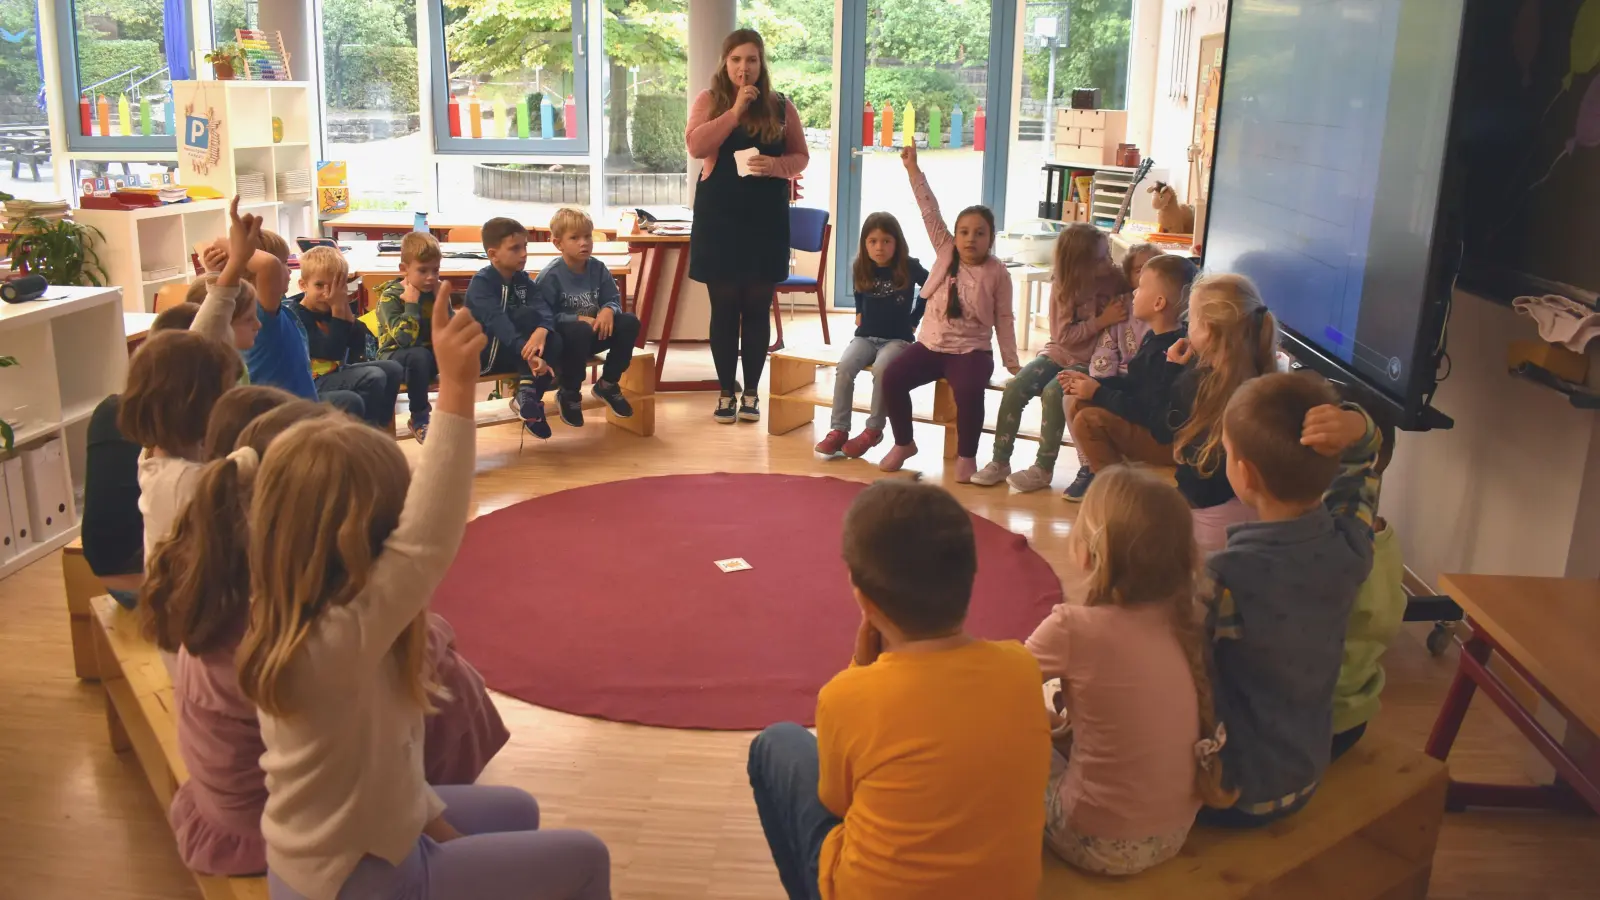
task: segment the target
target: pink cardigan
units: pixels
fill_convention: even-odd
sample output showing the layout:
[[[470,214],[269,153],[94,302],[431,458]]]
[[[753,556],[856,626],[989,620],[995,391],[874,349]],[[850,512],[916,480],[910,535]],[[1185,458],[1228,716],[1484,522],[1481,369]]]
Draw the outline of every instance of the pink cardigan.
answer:
[[[711,117],[714,101],[710,91],[706,90],[697,95],[690,108],[686,131],[686,144],[690,157],[704,161],[700,179],[708,178],[716,164],[721,146],[739,124],[732,108],[715,118]],[[791,178],[804,172],[809,161],[809,154],[799,113],[792,102],[785,98],[784,154],[775,158],[771,177]]]
[[[992,254],[978,266],[961,264],[956,279],[958,297],[962,308],[962,318],[951,320],[945,314],[951,262],[958,257],[955,242],[943,219],[938,204],[923,174],[913,177],[912,187],[936,254],[933,265],[929,266],[930,277],[920,294],[928,300],[918,336],[920,344],[941,353],[956,354],[991,350],[994,340],[998,340],[1003,365],[1009,369],[1018,366],[1011,276],[1003,263]]]
[[[1096,338],[1104,333],[1095,327],[1093,319],[1101,313],[1113,298],[1128,292],[1120,272],[1110,271],[1097,280],[1083,296],[1065,297],[1063,292],[1052,291],[1049,315],[1051,338],[1042,351],[1060,366],[1089,364],[1096,347]],[[1131,306],[1131,297],[1125,297],[1126,302]]]

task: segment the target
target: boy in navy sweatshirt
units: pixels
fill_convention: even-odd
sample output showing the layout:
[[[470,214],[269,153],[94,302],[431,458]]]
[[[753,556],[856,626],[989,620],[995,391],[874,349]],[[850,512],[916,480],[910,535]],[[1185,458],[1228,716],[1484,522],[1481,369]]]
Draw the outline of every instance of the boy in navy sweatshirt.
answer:
[[[293,313],[309,354],[313,379],[319,398],[332,403],[350,392],[359,398],[359,406],[348,405],[344,408],[378,428],[388,428],[395,411],[396,400],[405,371],[392,360],[367,360],[368,329],[354,315],[346,289],[348,265],[337,249],[324,246],[311,248],[300,257],[300,294],[284,299],[283,308]]]
[[[1179,256],[1157,256],[1142,268],[1133,298],[1132,316],[1150,327],[1127,366],[1127,374],[1097,378],[1069,369],[1057,375],[1064,392],[1069,432],[1085,463],[1063,496],[1071,502],[1081,501],[1096,472],[1125,460],[1155,465],[1171,465],[1175,424],[1167,416],[1175,381],[1184,368],[1166,360],[1167,350],[1185,334],[1180,320],[1185,310],[1187,290],[1198,273],[1193,264]]]
[[[1258,520],[1229,527],[1225,549],[1211,555],[1206,565],[1216,586],[1209,623],[1213,641],[1215,702],[1227,734],[1221,752],[1224,786],[1240,792],[1233,808],[1201,810],[1202,823],[1251,827],[1267,823],[1300,809],[1313,794],[1330,760],[1334,697],[1352,605],[1373,564],[1376,487],[1375,464],[1382,438],[1368,415],[1354,404],[1339,405],[1336,391],[1322,378],[1301,373],[1272,373],[1246,381],[1230,399],[1222,420],[1227,479],[1240,499],[1257,513]]]
[[[486,221],[482,229],[482,242],[491,263],[474,275],[466,291],[466,305],[491,339],[482,354],[483,374],[517,374],[519,384],[512,404],[530,435],[547,440],[553,434],[544,413],[543,396],[555,379],[549,361],[561,358],[562,338],[554,331],[554,314],[532,278],[526,272],[528,232],[517,220],[497,216]]]
[[[632,351],[641,326],[637,317],[622,311],[620,293],[613,275],[604,263],[593,258],[593,221],[585,212],[565,207],[556,212],[550,222],[552,241],[562,255],[548,264],[536,281],[554,315],[556,331],[561,340],[560,385],[557,395],[558,407],[562,420],[574,428],[583,426],[581,390],[587,358],[601,350],[608,351],[604,367],[592,390],[595,397],[605,402],[618,418],[628,418],[634,413],[617,382],[632,362]]]

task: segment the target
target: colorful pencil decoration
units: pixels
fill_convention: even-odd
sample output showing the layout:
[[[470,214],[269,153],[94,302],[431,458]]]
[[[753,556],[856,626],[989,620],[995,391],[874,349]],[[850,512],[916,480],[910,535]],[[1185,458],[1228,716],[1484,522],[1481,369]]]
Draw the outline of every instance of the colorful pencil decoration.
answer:
[[[886,102],[883,106],[880,117],[880,145],[884,147],[890,147],[894,145],[894,125],[895,117],[892,105]]]
[[[176,135],[175,117],[175,104],[172,90],[169,88],[164,101],[164,114],[165,118],[166,134],[171,135]]]
[[[152,134],[151,115],[152,111],[150,101],[147,95],[141,95],[139,104],[140,112],[140,131],[142,136],[148,136]]]
[[[554,110],[548,95],[542,95],[540,103],[540,123],[541,137],[548,140],[554,137]]]
[[[504,138],[510,136],[509,124],[506,107],[503,99],[496,98],[493,103],[493,124],[491,136],[497,138]]]
[[[132,133],[131,120],[131,106],[126,94],[120,94],[117,106],[118,128],[120,135],[129,137]]]
[[[526,139],[530,136],[530,109],[527,95],[523,95],[518,101],[516,110],[517,122],[517,138]]]
[[[98,97],[97,106],[98,129],[101,136],[111,136],[110,123],[110,106],[109,101],[106,95],[102,94]]]
[[[563,109],[563,121],[566,138],[571,139],[577,137],[576,111],[575,98],[569,94],[565,99]]]
[[[461,109],[457,97],[453,94],[449,96],[447,113],[449,136],[456,138],[462,137],[461,118]]]
[[[986,127],[986,117],[983,105],[980,102],[974,115],[973,121],[974,133],[973,148],[980,153],[985,151],[986,141],[985,131]]]
[[[959,104],[953,106],[951,113],[950,135],[949,146],[952,150],[962,147],[962,136],[963,116]]]
[[[927,148],[932,149],[939,149],[942,143],[942,127],[943,123],[941,111],[938,106],[933,106],[928,112],[927,137]]]
[[[469,136],[475,139],[482,137],[482,111],[480,102],[476,96],[475,90],[470,90],[468,106],[469,124]]]
[[[85,137],[93,135],[93,113],[90,99],[88,94],[80,94],[79,106],[80,134]]]
[[[291,80],[287,53],[284,48],[280,32],[267,32],[249,29],[236,29],[236,37],[244,58],[244,65],[240,77],[249,80],[282,81]]]
[[[864,146],[871,146],[874,142],[874,109],[869,100],[865,104],[863,114],[863,142]]]
[[[916,110],[914,104],[908,99],[904,108],[904,114],[902,146],[915,147],[915,134]]]

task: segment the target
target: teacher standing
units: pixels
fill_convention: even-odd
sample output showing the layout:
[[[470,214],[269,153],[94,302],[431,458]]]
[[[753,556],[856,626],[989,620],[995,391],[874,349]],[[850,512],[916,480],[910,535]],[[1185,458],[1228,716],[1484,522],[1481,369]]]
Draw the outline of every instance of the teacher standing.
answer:
[[[707,285],[711,304],[710,344],[721,392],[714,416],[719,423],[760,420],[757,389],[770,343],[769,314],[776,284],[788,278],[790,241],[788,212],[790,179],[804,172],[809,160],[801,120],[793,103],[771,89],[762,37],[752,29],[739,29],[726,37],[711,88],[700,93],[691,104],[685,138],[689,155],[705,162],[695,196],[688,276]],[[741,391],[736,372],[742,356],[745,385]]]

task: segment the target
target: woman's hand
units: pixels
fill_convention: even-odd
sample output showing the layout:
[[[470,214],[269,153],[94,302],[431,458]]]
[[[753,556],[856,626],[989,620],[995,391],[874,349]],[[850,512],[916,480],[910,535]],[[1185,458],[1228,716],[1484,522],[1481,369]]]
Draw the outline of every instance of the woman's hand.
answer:
[[[759,98],[759,89],[753,85],[744,85],[738,89],[735,96],[733,110],[736,116],[742,117],[743,113]]]
[[[752,176],[770,177],[773,173],[775,157],[758,154],[749,159],[746,164]]]
[[[1194,357],[1193,347],[1187,338],[1180,338],[1168,350],[1166,356],[1168,362],[1180,365],[1187,365]]]
[[[901,160],[908,173],[914,177],[920,173],[920,169],[917,152],[915,146],[907,146],[902,148],[900,154]]]

